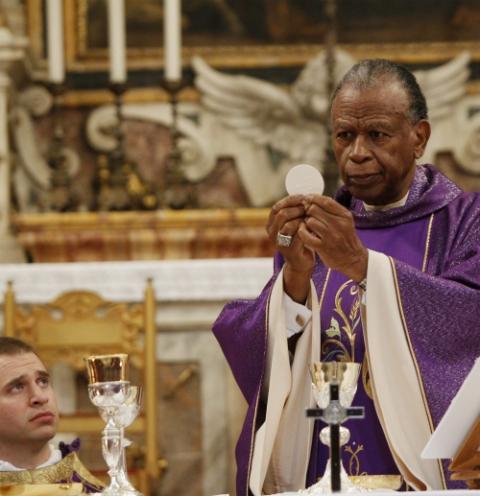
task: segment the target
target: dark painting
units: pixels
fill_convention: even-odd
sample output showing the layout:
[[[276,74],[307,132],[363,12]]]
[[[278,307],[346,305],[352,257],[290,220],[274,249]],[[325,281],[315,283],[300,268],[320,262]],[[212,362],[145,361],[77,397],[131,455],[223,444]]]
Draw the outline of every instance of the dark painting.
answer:
[[[184,0],[182,4],[182,28],[184,45],[189,47],[239,44],[246,45],[312,43],[322,43],[327,29],[324,0]],[[453,41],[479,41],[480,2],[473,0],[336,0],[337,22],[337,38],[340,43],[416,42]],[[163,0],[126,0],[128,45],[134,48],[162,47],[163,17]],[[87,0],[86,49],[107,48],[106,2],[102,0]]]

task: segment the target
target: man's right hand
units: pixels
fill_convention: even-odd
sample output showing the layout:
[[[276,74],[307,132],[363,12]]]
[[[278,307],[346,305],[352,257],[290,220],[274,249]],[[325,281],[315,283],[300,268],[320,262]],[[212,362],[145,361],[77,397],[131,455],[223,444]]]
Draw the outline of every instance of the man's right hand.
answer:
[[[267,232],[270,240],[282,255],[285,261],[284,278],[284,290],[293,300],[302,303],[306,302],[310,287],[310,279],[315,263],[315,254],[313,250],[306,247],[300,238],[296,235],[299,228],[304,222],[305,216],[305,209],[304,205],[305,197],[301,195],[293,195],[282,199],[273,206],[270,213],[267,225]],[[279,233],[285,235],[292,236],[292,241],[289,247],[279,246],[277,239]]]

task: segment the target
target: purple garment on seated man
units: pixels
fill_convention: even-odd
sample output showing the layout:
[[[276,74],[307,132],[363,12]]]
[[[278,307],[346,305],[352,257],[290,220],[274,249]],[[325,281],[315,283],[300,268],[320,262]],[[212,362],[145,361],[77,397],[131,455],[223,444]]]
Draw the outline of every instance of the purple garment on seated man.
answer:
[[[436,426],[480,352],[480,342],[476,329],[480,316],[480,195],[472,193],[465,193],[433,167],[427,165],[418,167],[405,206],[382,212],[365,210],[362,202],[355,199],[342,187],[335,198],[353,213],[358,234],[367,247],[392,256],[406,324],[420,370],[432,420]],[[259,399],[266,362],[268,318],[268,306],[271,289],[284,261],[278,253],[274,260],[274,275],[256,300],[237,300],[226,305],[212,328],[221,346],[239,386],[249,405],[244,425],[237,444],[237,496],[249,495],[248,483],[255,431],[264,421],[265,407]],[[335,308],[333,295],[338,291],[343,275],[332,272],[331,277],[339,282],[328,289],[329,307],[322,316],[322,331],[336,333],[331,321]],[[316,433],[313,440],[308,479],[308,484],[322,474],[323,458]],[[313,276],[317,291],[322,287],[327,270],[319,261]],[[355,360],[363,362],[363,340],[359,329]],[[376,426],[374,436],[383,447],[384,437],[377,420],[370,419]],[[357,400],[367,405],[368,400],[363,382]],[[382,458],[383,467],[379,465],[378,470],[394,469],[389,458]],[[374,460],[368,462],[369,469],[375,473]],[[355,422],[359,424],[364,421],[351,421],[350,426],[355,431]],[[323,359],[332,351],[323,350]]]

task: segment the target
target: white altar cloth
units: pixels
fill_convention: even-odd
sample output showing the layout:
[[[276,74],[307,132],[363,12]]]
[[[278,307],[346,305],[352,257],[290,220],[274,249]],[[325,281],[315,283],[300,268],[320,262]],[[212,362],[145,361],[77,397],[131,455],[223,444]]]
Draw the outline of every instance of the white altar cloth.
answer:
[[[335,493],[337,496],[359,494],[357,495],[371,494],[375,496],[392,496],[392,492],[397,492],[410,496],[416,495],[419,496],[480,496],[480,490],[470,490],[465,489],[461,490],[446,490],[424,491],[410,491],[406,492],[394,491],[380,491],[358,492],[341,492]],[[301,496],[302,492],[286,492],[280,494],[283,496]]]
[[[138,301],[142,300],[147,278],[152,277],[158,301],[224,301],[240,298],[255,298],[272,275],[273,265],[271,258],[255,258],[251,259],[225,259],[105,262],[42,264],[1,264],[0,269],[0,288],[3,292],[8,281],[13,280],[17,301],[40,303],[50,301],[64,291],[80,289],[95,290],[105,298],[114,301]]]
[[[403,493],[409,496],[415,496],[413,495],[422,496],[480,496],[480,491],[474,490],[469,490],[466,489],[462,490],[438,491],[410,491]],[[392,491],[373,491],[368,494],[373,494],[376,496],[392,496]],[[355,494],[366,494],[363,492],[354,492],[346,493],[340,492],[335,495],[342,496],[348,494],[350,495]],[[284,496],[296,495],[300,496],[303,493],[280,493]],[[231,496],[228,494],[217,494],[216,496]],[[176,496],[183,496],[181,493]],[[99,493],[93,493],[96,494],[101,494]]]

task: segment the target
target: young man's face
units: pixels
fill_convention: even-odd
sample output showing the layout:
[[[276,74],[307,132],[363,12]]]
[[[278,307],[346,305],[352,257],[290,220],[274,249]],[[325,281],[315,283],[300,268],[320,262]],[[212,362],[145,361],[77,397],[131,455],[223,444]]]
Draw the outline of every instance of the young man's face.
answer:
[[[31,443],[37,446],[47,442],[55,435],[58,421],[58,412],[56,400],[50,381],[49,374],[40,359],[33,353],[21,353],[14,355],[0,355],[0,444],[5,446]]]

